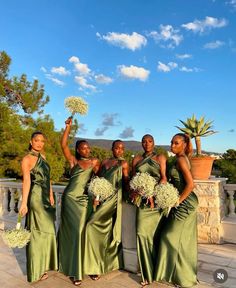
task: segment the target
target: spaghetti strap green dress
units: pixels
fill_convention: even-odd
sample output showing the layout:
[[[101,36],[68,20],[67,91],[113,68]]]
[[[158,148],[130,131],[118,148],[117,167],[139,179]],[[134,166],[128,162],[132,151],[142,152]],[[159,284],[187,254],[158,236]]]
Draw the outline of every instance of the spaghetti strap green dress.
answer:
[[[156,281],[168,282],[183,287],[191,287],[197,284],[197,212],[198,200],[195,193],[191,192],[189,196],[176,208],[172,208],[160,235],[160,239],[154,277]],[[180,170],[174,164],[170,171],[170,181],[178,190],[180,195],[185,186],[185,180]]]
[[[154,268],[156,257],[156,249],[157,235],[159,232],[162,222],[163,215],[158,208],[152,208],[148,207],[143,203],[137,210],[137,216],[136,220],[137,230],[137,251],[140,268],[141,272],[142,280],[143,281],[147,280],[149,283],[153,282],[153,276]],[[152,159],[153,154],[146,157],[140,162],[135,166],[136,172],[146,172],[153,176],[159,183],[160,179],[160,166],[156,161]]]
[[[55,207],[51,206],[49,201],[50,191],[50,166],[40,154],[35,155],[32,151],[29,153],[38,157],[36,164],[30,173],[31,181],[31,185],[28,198],[28,212],[26,218],[26,228],[31,231],[31,238],[29,243],[26,247],[27,271],[27,281],[32,282],[39,280],[44,273],[50,270],[58,270],[57,256],[56,233],[54,221],[55,221]]]
[[[61,220],[58,235],[59,257],[59,271],[63,273],[67,276],[74,277],[75,280],[82,280],[83,276],[83,261],[85,245],[84,240],[86,223],[88,216],[88,197],[86,193],[86,187],[93,174],[93,166],[83,170],[77,163],[71,170],[71,178],[62,196],[61,209]]]
[[[105,202],[101,204],[91,216],[87,224],[86,229],[85,251],[84,264],[85,274],[90,275],[100,275],[117,269],[122,268],[121,247],[121,227],[122,205],[122,164],[120,160],[118,160],[118,164],[108,169],[106,169],[104,165],[101,170],[100,176],[105,178],[112,183],[116,190],[116,193],[108,198]]]

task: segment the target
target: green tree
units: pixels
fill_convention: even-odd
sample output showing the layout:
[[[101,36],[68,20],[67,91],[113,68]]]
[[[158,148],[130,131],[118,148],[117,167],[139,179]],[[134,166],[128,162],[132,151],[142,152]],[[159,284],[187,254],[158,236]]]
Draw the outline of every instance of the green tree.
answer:
[[[46,155],[51,167],[51,175],[53,180],[58,180],[64,172],[65,161],[60,148],[60,141],[61,133],[55,131],[54,123],[49,115],[42,116],[43,108],[49,101],[49,97],[45,95],[43,85],[40,85],[38,81],[34,80],[32,83],[27,80],[27,76],[23,73],[20,77],[14,76],[10,78],[9,73],[11,58],[3,50],[0,54],[0,143],[1,147],[0,154],[0,176],[14,177],[21,178],[21,169],[20,164],[21,160],[28,151],[28,147],[31,135],[34,131],[38,130],[43,132],[47,138],[46,149]],[[77,121],[74,121],[72,134],[74,135],[78,127]],[[40,115],[35,120],[31,115],[36,112]]]
[[[215,174],[217,174],[219,176],[228,178],[228,183],[236,183],[236,150],[232,149],[228,149],[222,156],[222,159],[219,159],[214,162],[214,166]]]
[[[5,51],[0,51],[0,97],[1,95],[0,102],[7,102],[13,109],[17,110],[22,107],[24,113],[29,114],[36,112],[41,113],[43,112],[43,108],[49,101],[49,96],[45,95],[44,86],[39,84],[38,80],[34,80],[32,83],[28,81],[27,77],[24,73],[20,76],[9,77],[9,71],[11,62],[11,58],[7,54]]]

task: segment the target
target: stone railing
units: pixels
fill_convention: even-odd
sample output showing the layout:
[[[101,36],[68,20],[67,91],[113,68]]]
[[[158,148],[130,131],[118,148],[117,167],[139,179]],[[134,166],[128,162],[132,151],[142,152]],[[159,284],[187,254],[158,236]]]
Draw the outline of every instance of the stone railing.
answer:
[[[234,199],[236,191],[236,184],[225,184],[224,187],[224,189],[228,197],[228,199],[226,205],[226,216],[231,217],[236,219],[235,206]]]
[[[226,184],[226,178],[213,178],[208,180],[195,180],[195,187],[194,191],[197,195],[199,200],[198,215],[198,241],[201,243],[221,243],[223,240],[221,225],[221,221],[228,215],[232,217],[236,217],[233,198],[236,190],[236,184]],[[18,209],[21,203],[22,183],[11,181],[0,181],[0,226],[3,227],[4,223],[15,223],[17,214],[16,200],[16,193],[18,200]],[[125,244],[124,247],[132,249],[136,249],[135,236],[135,207],[125,203],[123,206],[123,219],[129,219],[129,221],[123,221],[123,235],[128,235],[128,239],[123,239]],[[56,197],[55,201],[56,205],[56,227],[58,228],[60,220],[60,210],[61,196],[65,187],[57,185],[53,185],[53,190]]]

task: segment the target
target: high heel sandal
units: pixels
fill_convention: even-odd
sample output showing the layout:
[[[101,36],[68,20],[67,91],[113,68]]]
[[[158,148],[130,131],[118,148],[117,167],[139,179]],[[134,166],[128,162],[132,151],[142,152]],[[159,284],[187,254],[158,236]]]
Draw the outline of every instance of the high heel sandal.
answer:
[[[149,285],[149,282],[146,280],[145,280],[140,283],[142,287]]]
[[[74,285],[77,286],[81,285],[82,281],[83,280],[81,280],[76,279],[75,281],[74,277],[69,277],[69,278]]]
[[[100,276],[98,275],[92,275],[90,276],[92,280],[96,281],[100,279]]]
[[[74,280],[73,283],[76,287],[77,286],[81,285],[82,281],[80,280]]]

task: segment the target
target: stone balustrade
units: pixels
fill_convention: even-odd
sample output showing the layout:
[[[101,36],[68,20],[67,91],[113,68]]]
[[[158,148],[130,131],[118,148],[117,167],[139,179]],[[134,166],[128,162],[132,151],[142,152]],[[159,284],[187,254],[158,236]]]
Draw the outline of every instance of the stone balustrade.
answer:
[[[195,187],[194,191],[197,195],[199,200],[198,215],[198,239],[199,243],[222,243],[223,239],[221,224],[222,219],[228,216],[236,218],[234,200],[234,194],[236,190],[236,184],[226,184],[226,178],[213,178],[208,180],[195,180]],[[11,181],[0,181],[0,220],[2,219],[1,227],[3,227],[5,221],[14,223],[16,218],[15,205],[15,194],[17,193],[19,198],[18,207],[20,206],[21,201],[22,183]],[[135,224],[136,208],[129,204],[124,203],[123,208],[123,225],[122,229],[123,233],[123,247],[129,249],[136,249],[135,236]],[[55,194],[56,214],[56,227],[58,228],[60,220],[60,210],[61,196],[65,186],[53,185],[53,190]],[[9,202],[9,192],[11,197]]]

